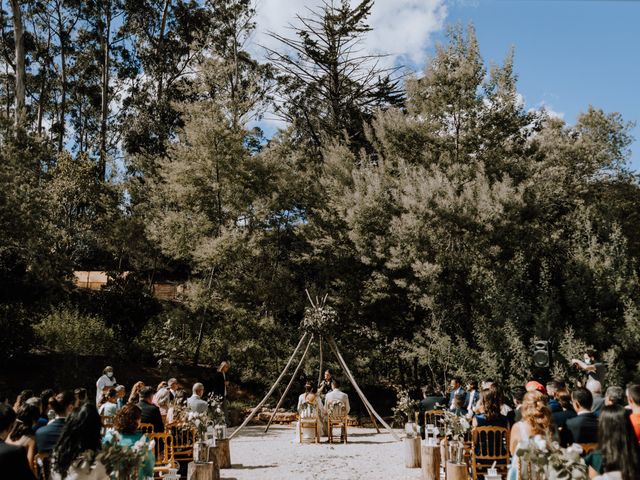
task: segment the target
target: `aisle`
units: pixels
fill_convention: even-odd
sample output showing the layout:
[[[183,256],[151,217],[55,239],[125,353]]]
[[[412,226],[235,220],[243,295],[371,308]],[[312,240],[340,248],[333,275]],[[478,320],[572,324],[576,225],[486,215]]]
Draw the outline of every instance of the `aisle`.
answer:
[[[346,445],[331,445],[326,443],[306,445],[300,445],[292,442],[294,433],[293,427],[283,426],[272,426],[267,434],[263,434],[264,427],[251,426],[245,429],[231,441],[232,470],[221,470],[222,478],[228,480],[278,480],[285,479],[308,480],[316,479],[321,480],[416,480],[420,479],[420,469],[405,469],[402,444],[393,440],[389,433],[376,434],[374,429],[356,428],[349,429],[350,443]]]

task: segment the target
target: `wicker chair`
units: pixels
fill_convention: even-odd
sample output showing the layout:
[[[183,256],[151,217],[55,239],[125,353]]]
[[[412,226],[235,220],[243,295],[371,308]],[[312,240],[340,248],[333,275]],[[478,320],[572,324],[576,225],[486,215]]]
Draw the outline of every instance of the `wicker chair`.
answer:
[[[348,414],[345,405],[341,402],[331,402],[327,404],[327,432],[329,443],[333,443],[334,439],[333,433],[335,428],[340,428],[340,433],[339,440],[346,444],[348,439],[347,431],[348,423]]]
[[[305,442],[304,430],[313,430],[315,443],[319,443],[319,417],[317,407],[310,405],[308,405],[302,409],[298,416],[299,439],[301,444]]]
[[[497,469],[503,476],[507,474],[509,458],[509,431],[506,427],[492,426],[482,426],[480,427],[475,427],[472,433],[472,472],[473,480],[477,480],[479,473],[485,472],[495,460]]]

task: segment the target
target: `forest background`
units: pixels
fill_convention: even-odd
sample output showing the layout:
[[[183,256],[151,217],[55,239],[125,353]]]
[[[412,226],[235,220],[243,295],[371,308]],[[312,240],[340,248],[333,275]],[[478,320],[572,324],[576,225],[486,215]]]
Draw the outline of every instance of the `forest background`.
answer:
[[[280,47],[268,50],[262,62],[249,54],[256,9],[250,0],[10,0],[0,7],[0,332],[0,348],[4,372],[43,358],[73,359],[76,367],[91,355],[105,364],[124,360],[175,372],[192,365],[232,361],[234,380],[259,393],[269,386],[298,342],[308,289],[312,295],[325,296],[340,318],[333,332],[357,378],[370,385],[445,385],[452,374],[515,384],[533,376],[532,343],[536,338],[553,340],[552,374],[576,379],[567,360],[594,346],[608,364],[608,381],[620,384],[640,378],[640,295],[638,278],[640,249],[640,191],[637,174],[629,169],[631,124],[619,115],[587,105],[573,126],[541,109],[526,109],[518,92],[513,49],[499,66],[483,62],[473,26],[454,25],[420,75],[383,67],[383,58],[363,54],[358,43],[373,32],[367,22],[374,2],[331,2],[302,13],[288,36],[274,35]],[[111,279],[102,291],[79,290],[71,282],[76,270],[107,271]],[[161,302],[152,296],[151,285],[160,278],[187,285],[178,302]],[[268,139],[257,126],[267,111],[284,121],[282,129]],[[55,361],[44,374],[63,384],[65,373]],[[316,356],[305,364],[306,373],[315,377]]]

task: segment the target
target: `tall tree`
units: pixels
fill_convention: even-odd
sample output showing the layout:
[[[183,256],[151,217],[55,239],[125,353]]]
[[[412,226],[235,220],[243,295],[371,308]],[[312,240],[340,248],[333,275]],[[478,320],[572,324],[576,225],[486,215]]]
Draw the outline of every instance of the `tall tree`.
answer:
[[[25,31],[20,0],[10,0],[12,12],[15,49],[15,122],[16,128],[24,128],[26,119],[26,75],[25,58],[26,58],[24,37]]]

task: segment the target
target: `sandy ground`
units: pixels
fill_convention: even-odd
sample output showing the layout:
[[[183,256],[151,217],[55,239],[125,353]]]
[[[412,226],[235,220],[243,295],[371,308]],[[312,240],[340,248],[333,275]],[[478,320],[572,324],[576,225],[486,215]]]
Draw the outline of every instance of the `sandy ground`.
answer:
[[[227,480],[276,480],[285,479],[308,480],[312,479],[351,480],[359,479],[376,480],[420,480],[420,469],[409,469],[404,467],[404,453],[402,443],[395,441],[389,433],[376,434],[375,429],[357,428],[349,428],[349,444],[327,444],[325,438],[321,444],[309,444],[301,445],[293,442],[294,432],[293,427],[273,425],[266,435],[263,427],[246,427],[230,442],[232,469],[221,469],[221,478]]]

